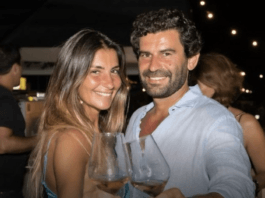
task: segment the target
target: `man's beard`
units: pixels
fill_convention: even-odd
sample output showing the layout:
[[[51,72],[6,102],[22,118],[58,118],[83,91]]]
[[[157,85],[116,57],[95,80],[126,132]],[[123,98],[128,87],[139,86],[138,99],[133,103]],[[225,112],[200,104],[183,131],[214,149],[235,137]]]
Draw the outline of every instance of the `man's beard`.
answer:
[[[174,74],[170,73],[172,72],[168,70],[157,70],[153,72],[149,70],[147,70],[143,71],[142,75],[140,75],[142,85],[145,89],[148,95],[149,95],[153,98],[165,98],[170,96],[176,92],[184,85],[188,75],[187,62],[186,62],[182,64],[181,68],[176,70]],[[145,80],[146,77],[157,77],[166,77],[170,78],[168,84],[162,87],[159,87],[162,85],[158,84],[159,85],[153,84],[148,84]]]

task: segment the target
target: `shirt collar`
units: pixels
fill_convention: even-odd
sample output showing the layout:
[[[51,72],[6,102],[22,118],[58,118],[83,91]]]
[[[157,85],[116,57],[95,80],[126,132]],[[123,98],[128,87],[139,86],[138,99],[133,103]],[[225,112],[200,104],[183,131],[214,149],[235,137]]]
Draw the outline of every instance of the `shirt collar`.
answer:
[[[172,105],[178,108],[183,107],[192,107],[196,104],[196,100],[199,96],[203,95],[202,94],[198,85],[194,85],[196,86],[191,86],[189,87],[189,91],[185,93],[183,97],[176,103],[174,104],[176,105]]]
[[[200,95],[201,97],[202,93],[198,85],[194,85],[196,86],[190,86],[189,89],[184,95],[181,99],[172,106],[169,109],[169,114],[172,110],[174,111],[173,109],[177,108],[186,107],[192,107],[196,104],[196,100]],[[145,112],[147,112],[154,107],[154,103],[152,102],[145,106]]]

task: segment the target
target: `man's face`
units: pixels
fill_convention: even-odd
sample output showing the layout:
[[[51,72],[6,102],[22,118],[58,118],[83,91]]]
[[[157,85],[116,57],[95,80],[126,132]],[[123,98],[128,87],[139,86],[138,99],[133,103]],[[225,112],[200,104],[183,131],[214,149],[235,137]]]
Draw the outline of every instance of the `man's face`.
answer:
[[[16,63],[12,66],[16,67],[15,71],[14,82],[15,80],[14,85],[14,86],[18,86],[20,83],[20,79],[22,75],[22,66],[19,64]]]
[[[179,33],[175,30],[168,30],[160,32],[153,34],[148,34],[140,38],[140,43],[139,66],[140,76],[143,86],[146,90],[148,94],[154,98],[163,98],[168,97],[177,92],[185,83],[187,79],[188,71],[187,65],[188,61],[185,55],[184,50],[179,38]]]

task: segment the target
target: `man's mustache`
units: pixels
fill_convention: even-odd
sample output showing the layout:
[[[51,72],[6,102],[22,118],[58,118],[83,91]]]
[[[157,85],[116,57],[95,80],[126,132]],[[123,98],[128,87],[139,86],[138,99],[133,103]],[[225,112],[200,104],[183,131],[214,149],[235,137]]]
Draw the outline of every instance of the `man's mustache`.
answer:
[[[145,77],[170,77],[172,76],[171,72],[164,70],[155,70],[157,71],[144,70],[142,75]]]

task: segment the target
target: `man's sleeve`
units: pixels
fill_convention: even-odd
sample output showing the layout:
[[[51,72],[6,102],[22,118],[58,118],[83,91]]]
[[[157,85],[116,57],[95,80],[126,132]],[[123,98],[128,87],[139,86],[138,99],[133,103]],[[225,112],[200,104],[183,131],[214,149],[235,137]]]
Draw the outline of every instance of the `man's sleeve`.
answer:
[[[12,128],[13,124],[14,126],[14,120],[13,115],[14,109],[13,109],[14,107],[12,103],[14,101],[10,101],[10,99],[6,98],[2,98],[0,101],[0,127],[5,127],[13,129]]]
[[[252,181],[251,174],[251,167],[249,159],[243,144],[243,134],[241,128],[238,123],[234,119],[223,117],[220,119],[213,125],[205,147],[206,151],[206,167],[207,171],[210,181],[209,192],[217,192],[226,198],[254,198],[255,186]]]

